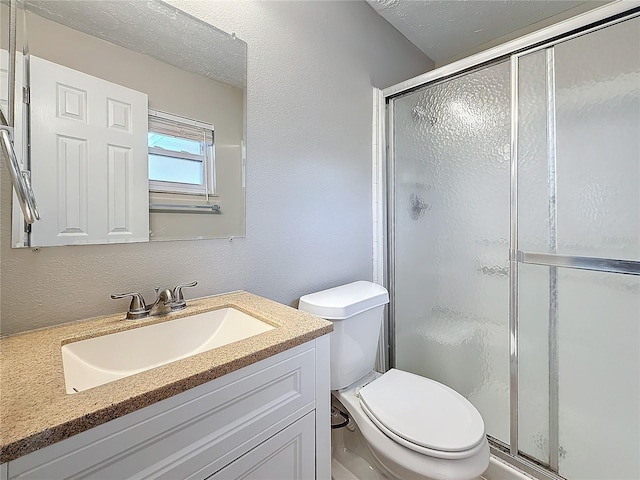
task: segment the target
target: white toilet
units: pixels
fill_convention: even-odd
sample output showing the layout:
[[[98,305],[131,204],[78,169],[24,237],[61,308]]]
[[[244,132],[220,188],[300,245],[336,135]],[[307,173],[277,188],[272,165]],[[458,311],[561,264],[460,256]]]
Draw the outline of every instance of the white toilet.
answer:
[[[388,477],[411,480],[468,480],[478,478],[489,465],[489,449],[482,417],[472,404],[462,396],[448,387],[432,380],[396,369],[380,374],[374,371],[378,337],[383,317],[384,306],[389,300],[388,293],[384,287],[364,280],[300,297],[299,309],[333,322],[334,330],[330,338],[331,355],[330,364],[333,395],[345,408],[361,432],[365,442],[373,457],[375,467]]]

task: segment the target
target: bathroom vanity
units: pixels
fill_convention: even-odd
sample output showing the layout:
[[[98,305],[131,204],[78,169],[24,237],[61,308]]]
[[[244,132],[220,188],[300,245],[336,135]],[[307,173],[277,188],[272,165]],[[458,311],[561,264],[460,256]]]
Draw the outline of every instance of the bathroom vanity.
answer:
[[[330,432],[329,343],[327,334],[332,330],[331,324],[308,314],[245,292],[237,292],[195,300],[181,313],[146,320],[141,323],[122,320],[123,314],[84,321],[0,339],[2,360],[1,397],[0,479],[35,478],[125,478],[184,479],[229,478],[330,479]],[[66,393],[61,350],[62,345],[223,308],[234,308],[274,326],[271,330],[130,376],[73,394]],[[113,351],[116,356],[127,356],[127,351]]]

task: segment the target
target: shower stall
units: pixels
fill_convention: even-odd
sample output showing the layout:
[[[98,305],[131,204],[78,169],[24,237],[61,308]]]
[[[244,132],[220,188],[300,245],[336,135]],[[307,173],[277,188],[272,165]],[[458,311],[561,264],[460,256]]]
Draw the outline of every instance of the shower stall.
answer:
[[[391,294],[388,335],[390,365],[440,381],[466,396],[482,414],[494,454],[540,477],[578,479],[639,479],[640,473],[640,18],[638,9],[626,11],[618,4],[613,10],[605,8],[533,36],[515,41],[512,45],[435,71],[384,91],[387,104],[387,281]]]

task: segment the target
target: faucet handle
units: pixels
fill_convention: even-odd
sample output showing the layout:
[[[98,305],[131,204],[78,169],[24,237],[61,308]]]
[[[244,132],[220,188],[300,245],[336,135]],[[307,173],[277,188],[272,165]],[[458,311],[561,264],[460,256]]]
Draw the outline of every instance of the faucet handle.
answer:
[[[132,297],[128,312],[126,318],[129,319],[138,319],[146,317],[148,315],[149,311],[141,294],[136,292],[130,292],[132,293],[116,294],[111,294],[111,299],[118,299],[127,297],[131,296]]]
[[[176,286],[173,290],[173,294],[174,302],[172,306],[172,310],[180,310],[186,308],[186,302],[182,293],[182,289],[188,287],[193,287],[197,285],[197,281],[190,282],[192,283]]]

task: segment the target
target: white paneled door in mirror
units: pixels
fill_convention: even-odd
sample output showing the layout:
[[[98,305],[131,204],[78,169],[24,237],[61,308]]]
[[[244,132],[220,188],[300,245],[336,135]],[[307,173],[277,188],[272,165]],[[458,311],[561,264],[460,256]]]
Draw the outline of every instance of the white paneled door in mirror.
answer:
[[[31,55],[31,102],[39,105],[31,119],[31,133],[32,183],[39,197],[42,220],[33,228],[32,239],[34,245],[59,245],[134,242],[149,241],[147,134],[147,95]]]
[[[483,415],[488,435],[509,443],[509,364],[508,337],[509,251],[510,73],[508,62],[504,62],[430,86],[394,100],[394,111],[395,239],[395,346],[397,367],[441,382],[453,388],[469,399]]]

